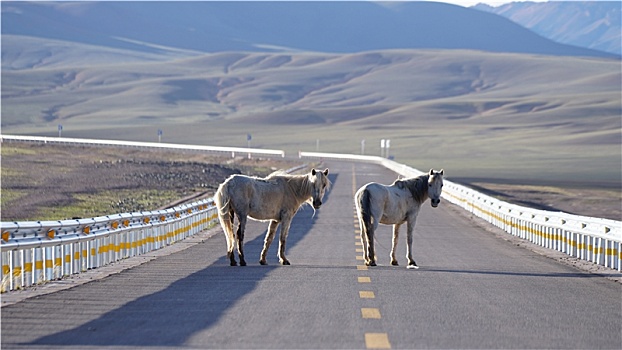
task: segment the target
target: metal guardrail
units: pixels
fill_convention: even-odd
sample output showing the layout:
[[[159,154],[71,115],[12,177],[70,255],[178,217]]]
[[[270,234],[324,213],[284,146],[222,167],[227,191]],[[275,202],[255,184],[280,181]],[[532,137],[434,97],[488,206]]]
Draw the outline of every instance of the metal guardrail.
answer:
[[[23,136],[9,135],[0,135],[0,142],[9,141],[35,142],[61,144],[82,145],[105,146],[139,147],[148,148],[155,148],[181,150],[189,150],[218,153],[226,153],[231,155],[231,157],[235,157],[236,153],[250,156],[253,154],[285,157],[285,152],[281,150],[262,149],[252,148],[223,147],[213,146],[191,145],[164,143],[107,140],[87,139],[75,138],[53,137]]]
[[[2,268],[2,279],[1,292],[13,290],[53,280],[99,267],[127,258],[144,254],[184,239],[210,227],[217,222],[217,210],[211,198],[165,210],[127,213],[84,219],[53,221],[1,222],[2,238],[0,249]]]
[[[533,209],[511,204],[483,194],[464,186],[445,180],[442,197],[476,216],[504,230],[508,233],[544,247],[562,252],[574,257],[617,270],[622,272],[622,221],[581,216],[564,213]],[[374,163],[382,165],[403,176],[410,177],[421,175],[421,171],[382,157],[310,152],[300,152],[299,157],[326,159],[330,158]]]

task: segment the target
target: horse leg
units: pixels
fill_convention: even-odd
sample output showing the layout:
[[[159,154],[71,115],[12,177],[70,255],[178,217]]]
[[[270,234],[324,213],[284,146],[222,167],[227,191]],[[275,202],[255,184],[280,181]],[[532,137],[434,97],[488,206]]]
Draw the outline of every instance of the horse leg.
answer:
[[[286,241],[292,218],[286,215],[282,220],[281,226],[280,237],[278,255],[279,260],[282,265],[290,265],[290,262],[286,259],[285,255]]]
[[[237,232],[237,245],[238,253],[240,261],[240,266],[246,266],[246,262],[244,258],[243,246],[244,234],[246,224],[247,220],[247,216],[239,216],[238,218],[239,220],[239,224]]]
[[[401,224],[394,224],[393,227],[392,248],[390,253],[391,265],[395,266],[399,265],[395,254],[399,235],[399,231]]]
[[[412,257],[412,249],[413,233],[416,221],[416,217],[408,220],[407,225],[407,256],[408,264],[407,268],[410,269],[417,269],[419,268],[416,263],[414,259]]]
[[[374,236],[375,232],[378,227],[378,223],[377,220],[373,220],[373,223],[367,228],[366,233],[367,244],[366,248],[367,252],[367,256],[366,265],[369,266],[377,266],[376,262],[375,249]]]
[[[274,220],[272,220],[269,224],[268,231],[266,234],[264,242],[264,246],[261,253],[260,258],[260,264],[263,265],[267,265],[266,258],[267,253],[270,246],[274,238],[279,222]]]

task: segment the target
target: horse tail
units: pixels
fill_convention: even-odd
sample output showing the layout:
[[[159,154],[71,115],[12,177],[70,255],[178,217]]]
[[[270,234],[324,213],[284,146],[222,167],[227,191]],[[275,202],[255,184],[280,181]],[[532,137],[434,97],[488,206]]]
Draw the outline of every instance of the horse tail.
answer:
[[[233,224],[233,211],[229,189],[230,185],[229,180],[227,180],[219,186],[214,198],[215,203],[218,211],[219,220],[225,234],[227,241],[228,252],[232,251],[234,242],[233,241],[234,237]]]
[[[366,232],[369,227],[371,227],[371,198],[370,193],[367,189],[367,188],[363,191],[362,196],[362,200],[361,198],[362,204],[361,208],[362,210],[362,219],[364,223]]]
[[[361,230],[366,234],[367,229],[371,226],[371,199],[370,194],[367,188],[364,188],[357,192],[356,200],[355,204],[357,208],[359,219],[362,225]]]

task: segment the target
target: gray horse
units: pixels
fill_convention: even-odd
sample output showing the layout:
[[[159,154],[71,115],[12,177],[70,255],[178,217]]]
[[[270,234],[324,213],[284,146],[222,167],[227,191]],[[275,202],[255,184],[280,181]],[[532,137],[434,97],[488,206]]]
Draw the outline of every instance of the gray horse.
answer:
[[[277,227],[281,223],[281,228],[278,255],[280,263],[284,265],[291,265],[285,256],[285,245],[291,221],[298,210],[305,203],[312,205],[314,209],[318,209],[322,203],[322,199],[331,182],[327,179],[328,169],[321,171],[313,169],[308,175],[292,175],[281,172],[274,173],[265,178],[252,177],[241,175],[233,175],[220,185],[214,198],[218,209],[219,220],[226,236],[227,242],[227,256],[230,260],[231,267],[237,265],[233,251],[234,247],[237,246],[241,266],[245,266],[246,262],[244,258],[243,245],[244,235],[247,217],[261,221],[270,221],[259,263],[266,266],[266,256],[268,249],[274,238]],[[237,214],[239,224],[236,236],[233,230],[234,219]]]
[[[372,182],[360,188],[355,195],[355,204],[361,231],[361,240],[364,247],[364,258],[367,266],[376,266],[376,259],[374,245],[374,234],[380,223],[393,225],[393,232],[392,247],[390,255],[392,265],[398,265],[395,255],[400,226],[405,222],[407,223],[407,256],[409,269],[417,269],[418,267],[412,256],[412,236],[420,206],[429,196],[432,207],[438,207],[443,184],[443,169],[436,173],[432,168],[429,173],[413,178],[396,180],[392,185],[388,186]]]

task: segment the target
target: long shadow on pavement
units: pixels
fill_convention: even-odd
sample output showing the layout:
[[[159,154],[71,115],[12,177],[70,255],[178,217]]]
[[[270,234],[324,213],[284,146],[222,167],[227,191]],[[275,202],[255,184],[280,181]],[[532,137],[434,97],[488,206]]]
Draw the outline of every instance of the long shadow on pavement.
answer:
[[[275,257],[279,240],[275,239],[269,253],[268,266],[259,266],[258,259],[265,232],[244,245],[249,267],[231,267],[228,260],[224,255],[212,264],[203,269],[177,281],[161,291],[141,297],[103,315],[94,320],[68,330],[42,337],[30,343],[19,345],[28,346],[56,345],[69,346],[140,346],[182,346],[194,333],[207,329],[218,322],[236,302],[256,288],[257,284],[273,270],[281,267]],[[288,250],[302,240],[322,214],[321,209],[314,214],[306,205],[294,218],[287,243]],[[201,244],[186,249],[189,254],[200,254],[202,251]],[[328,176],[335,185],[337,178],[337,174],[332,174]],[[325,201],[330,200],[330,191],[326,193]],[[128,286],[119,285],[118,288],[128,289]]]

